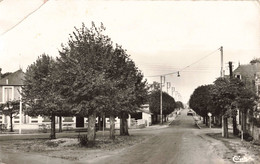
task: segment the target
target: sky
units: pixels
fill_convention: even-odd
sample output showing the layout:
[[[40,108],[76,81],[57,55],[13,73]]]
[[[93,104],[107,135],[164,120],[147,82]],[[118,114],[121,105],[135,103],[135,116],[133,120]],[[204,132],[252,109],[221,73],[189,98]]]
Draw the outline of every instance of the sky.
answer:
[[[39,0],[2,0],[0,3],[0,68],[2,68],[2,73],[7,72],[13,72],[21,68],[25,71],[27,67],[35,61],[39,55],[45,53],[55,57],[59,56],[58,52],[61,48],[61,44],[66,44],[69,36],[73,31],[75,27],[81,27],[82,21],[89,27],[92,21],[97,25],[102,22],[106,28],[105,33],[111,38],[113,42],[121,45],[128,53],[142,72],[150,84],[154,81],[160,82],[160,75],[171,73],[175,74],[166,76],[165,82],[170,82],[175,91],[174,95],[176,99],[176,92],[180,93],[182,102],[187,102],[190,96],[196,87],[212,83],[216,78],[220,76],[220,68],[221,64],[219,47],[223,46],[224,62],[225,74],[228,74],[227,62],[232,61],[234,65],[234,70],[239,64],[248,64],[254,57],[260,57],[260,3],[256,1],[137,1],[89,1],[79,0],[75,1],[65,0],[51,0],[47,1]],[[180,77],[175,73],[180,72]],[[173,94],[170,90],[169,94]]]

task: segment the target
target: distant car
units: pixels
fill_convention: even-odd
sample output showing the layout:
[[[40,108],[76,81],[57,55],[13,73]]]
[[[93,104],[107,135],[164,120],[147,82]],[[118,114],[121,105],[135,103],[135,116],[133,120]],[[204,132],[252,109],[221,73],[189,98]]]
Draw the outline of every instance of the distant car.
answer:
[[[192,111],[188,111],[187,114],[187,116],[193,116],[194,113]]]

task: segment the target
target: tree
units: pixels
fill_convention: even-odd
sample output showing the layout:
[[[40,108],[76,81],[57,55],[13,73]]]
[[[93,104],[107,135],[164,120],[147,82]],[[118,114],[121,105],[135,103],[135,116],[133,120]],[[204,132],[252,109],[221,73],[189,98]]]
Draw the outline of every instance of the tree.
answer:
[[[160,114],[160,90],[155,90],[150,93],[148,101],[149,103],[150,111],[156,116]],[[163,115],[167,115],[174,111],[175,107],[176,109],[176,104],[174,98],[173,98],[165,92],[162,92],[162,109]]]
[[[213,85],[202,85],[204,86],[200,86],[194,90],[194,91],[190,98],[189,102],[190,108],[191,108],[198,114],[203,117],[203,122],[207,124],[206,125],[208,124],[208,114],[209,112],[213,114],[213,116],[214,116],[216,112],[215,111],[214,106],[213,108],[212,93],[211,95],[212,91]]]
[[[114,137],[113,121],[116,116],[134,111],[140,106],[143,101],[143,95],[145,95],[146,90],[145,86],[146,82],[142,81],[143,76],[123,49],[118,45],[114,49],[111,39],[107,36],[103,35],[105,28],[102,24],[97,28],[93,22],[92,27],[88,29],[83,23],[80,29],[75,28],[75,30],[71,36],[66,46],[63,46],[58,59],[57,67],[59,72],[57,77],[59,86],[59,94],[70,104],[72,104],[72,108],[76,110],[76,114],[81,116],[88,117],[88,140],[91,145],[94,144],[95,138],[95,120],[97,115],[105,114],[111,117],[111,138]]]
[[[19,114],[20,106],[20,101],[18,100],[10,100],[3,104],[0,104],[0,109],[4,115],[11,117],[10,118],[10,132],[13,132],[13,117],[17,116]]]
[[[252,113],[254,108],[256,104],[257,97],[255,93],[251,90],[249,89],[245,86],[240,89],[239,97],[237,99],[237,106],[239,110],[241,113],[242,119],[241,130],[245,133],[247,129],[246,128],[246,121],[247,113],[251,112]]]
[[[214,104],[217,109],[220,109],[220,113],[222,117],[223,136],[226,138],[228,138],[228,118],[230,117],[234,117],[237,115],[236,102],[237,97],[238,99],[239,93],[239,88],[240,88],[242,84],[241,83],[238,79],[233,79],[219,78],[214,82],[215,86],[214,84],[212,95],[213,93],[213,100]]]
[[[25,76],[24,85],[22,88],[22,93],[23,101],[27,106],[25,113],[31,116],[45,116],[50,117],[51,121],[51,131],[50,138],[52,139],[56,138],[55,125],[55,116],[59,116],[63,113],[67,113],[64,108],[66,103],[57,93],[56,82],[55,66],[56,64],[54,59],[47,55],[43,54],[32,64],[28,67]]]
[[[184,106],[182,102],[181,101],[177,101],[176,104],[176,108],[180,109],[184,109]]]
[[[250,61],[250,64],[260,63],[260,58],[254,58],[254,59]]]

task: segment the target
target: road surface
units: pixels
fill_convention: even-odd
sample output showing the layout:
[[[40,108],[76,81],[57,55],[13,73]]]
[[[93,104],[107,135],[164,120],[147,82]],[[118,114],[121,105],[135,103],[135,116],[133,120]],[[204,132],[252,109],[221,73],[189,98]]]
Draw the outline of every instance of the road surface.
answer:
[[[204,138],[207,136],[203,136],[198,128],[194,125],[194,121],[192,116],[187,116],[187,109],[182,111],[180,115],[170,125],[170,127],[158,130],[157,131],[156,135],[142,143],[134,146],[118,154],[91,161],[88,161],[88,163],[92,163],[123,164],[221,164],[228,163],[228,161],[225,161],[219,157],[213,148],[213,144]]]
[[[230,161],[225,161],[220,157],[219,152],[215,148],[220,146],[222,143],[205,135],[205,130],[199,129],[195,126],[194,121],[192,116],[187,116],[187,108],[181,112],[181,114],[168,126],[170,127],[154,129],[148,128],[132,131],[131,134],[140,135],[144,134],[153,136],[148,138],[141,143],[110,154],[105,154],[104,156],[100,156],[93,159],[83,158],[78,161],[72,161],[56,158],[54,158],[38,154],[15,152],[8,152],[1,151],[1,145],[0,148],[0,164],[4,163],[9,164],[28,164],[32,163],[43,164],[57,164],[61,163],[66,164],[73,163],[86,164],[84,163],[109,164],[222,164],[227,163]],[[222,152],[225,152],[224,148]]]

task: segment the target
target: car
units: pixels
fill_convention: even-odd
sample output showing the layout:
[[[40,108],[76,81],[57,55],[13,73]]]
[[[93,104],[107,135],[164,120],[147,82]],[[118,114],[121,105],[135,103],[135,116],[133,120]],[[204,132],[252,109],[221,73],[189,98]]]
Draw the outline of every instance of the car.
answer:
[[[192,111],[188,111],[187,114],[187,116],[193,116],[194,113]]]

